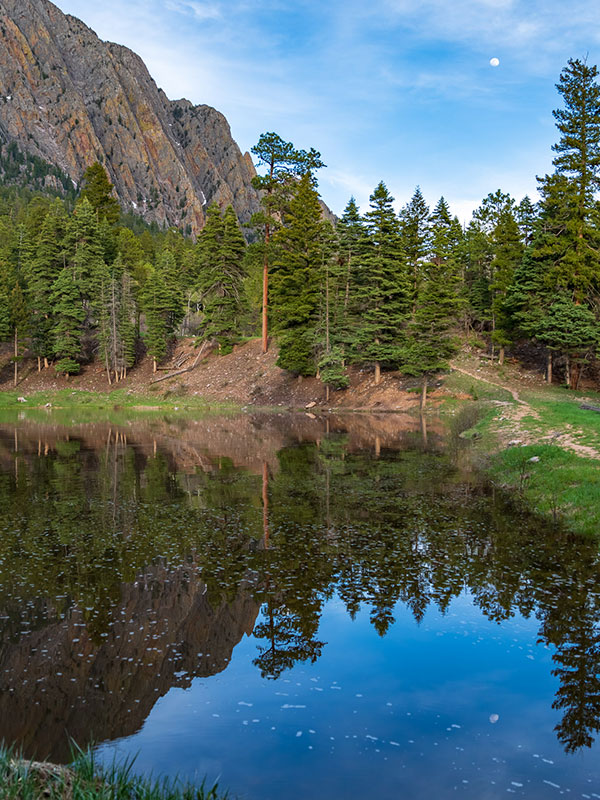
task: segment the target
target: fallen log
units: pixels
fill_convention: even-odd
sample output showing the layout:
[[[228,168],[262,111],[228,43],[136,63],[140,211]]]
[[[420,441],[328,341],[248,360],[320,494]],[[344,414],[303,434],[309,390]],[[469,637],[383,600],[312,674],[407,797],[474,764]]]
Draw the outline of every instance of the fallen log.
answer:
[[[198,365],[199,361],[202,356],[207,345],[212,349],[214,345],[212,343],[204,342],[193,364],[186,368],[182,369],[161,377],[157,378],[151,382],[153,384],[190,372]],[[208,355],[208,352],[205,354]]]
[[[581,409],[594,411],[595,412],[600,413],[600,407],[588,404],[581,404],[580,407]]]

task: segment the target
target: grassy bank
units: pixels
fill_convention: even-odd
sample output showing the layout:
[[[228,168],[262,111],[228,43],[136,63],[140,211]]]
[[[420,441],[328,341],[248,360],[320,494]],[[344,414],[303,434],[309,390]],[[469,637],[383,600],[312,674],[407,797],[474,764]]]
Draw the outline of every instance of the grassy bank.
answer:
[[[80,390],[61,390],[34,393],[27,396],[24,402],[19,402],[20,394],[16,392],[0,392],[0,422],[12,422],[26,414],[27,419],[38,421],[51,419],[55,422],[62,424],[82,423],[95,421],[109,421],[117,424],[125,422],[135,416],[149,416],[174,412],[193,415],[218,413],[223,414],[240,412],[240,407],[233,403],[209,401],[201,397],[174,392],[161,394],[135,393],[124,390],[116,390],[109,393],[103,393]]]
[[[584,400],[600,407],[600,393],[571,392],[561,387],[526,387],[511,385],[512,391],[500,386],[505,376],[498,370],[484,379],[453,372],[445,382],[446,389],[455,394],[469,395],[471,399],[451,397],[443,406],[441,413],[449,419],[450,428],[464,440],[470,440],[474,458],[496,485],[509,491],[528,508],[548,519],[549,523],[560,523],[577,533],[600,537],[600,414],[580,408]]]
[[[493,455],[490,460],[488,472],[496,484],[517,492],[528,507],[555,523],[562,522],[575,532],[600,537],[600,463],[596,460],[584,458],[554,445],[530,445],[509,448]]]
[[[42,762],[31,762],[17,757],[11,748],[0,747],[0,795],[3,800],[78,800],[225,800],[226,794],[219,791],[218,787],[194,786],[175,780],[152,780],[135,775],[132,762],[121,764],[114,764],[107,768],[101,768],[95,761],[91,751],[79,754],[72,764],[67,767],[58,766]]]

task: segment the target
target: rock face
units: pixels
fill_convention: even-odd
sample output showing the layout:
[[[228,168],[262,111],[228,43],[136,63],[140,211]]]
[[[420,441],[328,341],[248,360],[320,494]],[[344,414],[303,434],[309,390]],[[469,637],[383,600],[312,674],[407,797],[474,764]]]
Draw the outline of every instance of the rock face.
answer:
[[[65,14],[47,0],[0,0],[0,143],[16,143],[22,149],[59,167],[77,184],[88,165],[100,160],[107,170],[124,210],[131,210],[152,221],[197,232],[204,225],[204,206],[214,200],[223,206],[231,203],[243,223],[258,209],[258,195],[250,184],[255,171],[249,154],[242,155],[223,115],[206,105],[194,106],[186,100],[170,101],[156,85],[141,58],[126,47],[102,41],[81,20]]]

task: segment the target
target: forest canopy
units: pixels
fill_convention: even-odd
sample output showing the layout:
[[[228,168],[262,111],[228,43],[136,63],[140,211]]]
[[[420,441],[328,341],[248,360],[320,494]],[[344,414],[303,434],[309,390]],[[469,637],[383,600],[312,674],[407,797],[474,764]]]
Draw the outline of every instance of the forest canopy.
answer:
[[[597,67],[572,58],[563,69],[557,87],[562,104],[554,113],[558,133],[552,173],[539,178],[539,200],[515,198],[499,189],[485,197],[467,225],[461,225],[442,196],[431,209],[417,186],[409,203],[398,212],[383,180],[375,187],[364,212],[351,197],[341,217],[330,223],[318,195],[317,171],[325,166],[317,150],[299,150],[273,133],[263,134],[253,151],[264,173],[254,181],[262,196],[262,209],[243,230],[232,207],[208,206],[205,227],[194,241],[176,229],[163,230],[122,214],[103,166],[96,162],[85,172],[78,195],[63,174],[9,145],[0,150],[4,186],[0,187],[0,342],[10,343],[16,384],[23,357],[36,357],[39,369],[51,368],[67,376],[76,374],[86,362],[101,360],[109,383],[121,380],[146,352],[159,365],[176,335],[191,335],[225,353],[242,340],[262,334],[265,350],[271,333],[277,341],[279,366],[298,375],[316,376],[332,390],[347,387],[349,365],[372,368],[377,384],[384,369],[422,378],[424,400],[429,377],[447,368],[462,338],[485,348],[502,363],[507,348],[529,342],[544,361],[548,381],[558,374],[570,388],[577,388],[583,368],[595,359],[600,338],[600,231],[597,193],[600,186],[600,91]],[[52,196],[30,181],[52,175],[63,196]]]

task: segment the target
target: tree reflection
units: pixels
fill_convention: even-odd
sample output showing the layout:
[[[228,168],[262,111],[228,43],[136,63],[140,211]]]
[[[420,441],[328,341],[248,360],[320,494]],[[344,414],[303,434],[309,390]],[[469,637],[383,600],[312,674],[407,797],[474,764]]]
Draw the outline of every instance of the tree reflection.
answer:
[[[227,458],[200,464],[195,472],[179,472],[169,454],[159,450],[143,457],[121,437],[111,435],[98,449],[82,449],[76,439],[65,440],[46,455],[43,447],[27,457],[19,450],[19,469],[0,473],[0,608],[0,635],[5,642],[18,640],[23,627],[41,630],[51,617],[60,619],[79,607],[93,640],[100,641],[110,628],[123,584],[130,584],[149,566],[201,577],[212,608],[245,592],[264,612],[254,631],[259,652],[254,662],[265,678],[276,678],[299,662],[316,662],[326,644],[318,636],[324,604],[335,591],[352,617],[364,606],[378,635],[384,636],[394,622],[395,606],[403,602],[419,624],[431,606],[446,614],[452,600],[468,589],[476,606],[491,622],[500,623],[517,613],[540,620],[539,642],[552,647],[555,674],[560,684],[553,706],[563,714],[555,733],[568,753],[591,745],[600,728],[600,574],[597,544],[544,526],[461,480],[448,457],[432,451],[409,450],[391,454],[381,447],[376,458],[351,452],[346,437],[335,435],[280,450],[275,470],[262,463],[258,474],[235,468]]]

